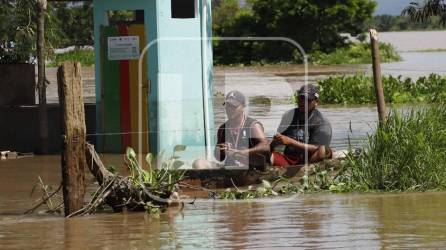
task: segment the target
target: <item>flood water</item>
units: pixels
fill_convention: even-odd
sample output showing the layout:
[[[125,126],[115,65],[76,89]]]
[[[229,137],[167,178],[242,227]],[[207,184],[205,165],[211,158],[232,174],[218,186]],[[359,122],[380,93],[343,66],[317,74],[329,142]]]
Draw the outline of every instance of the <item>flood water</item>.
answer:
[[[295,66],[285,66],[260,69],[254,68],[241,69],[237,70],[231,69],[217,69],[215,76],[215,92],[226,93],[234,89],[241,91],[249,98],[248,109],[249,114],[264,124],[266,136],[271,136],[276,132],[282,115],[294,106],[289,99],[293,92],[301,87],[305,82],[303,67]],[[336,149],[346,149],[350,143],[354,146],[360,146],[367,134],[372,132],[378,119],[375,105],[348,106],[340,105],[326,105],[322,104],[319,109],[324,113],[331,123],[333,128],[333,134],[332,147]],[[402,61],[382,64],[382,71],[384,75],[407,77],[415,79],[434,73],[446,76],[446,52],[401,52]],[[371,74],[371,65],[357,65],[353,66],[310,66],[309,70],[308,83],[315,83],[319,80],[334,74],[352,74],[360,72]],[[224,122],[225,118],[224,110],[222,105],[223,97],[214,99],[214,106],[216,126]],[[393,107],[399,109],[405,107]]]
[[[309,249],[340,248],[382,249],[405,248],[445,248],[446,241],[446,193],[364,194],[310,194],[300,195],[284,201],[267,201],[234,203],[199,200],[193,205],[188,205],[180,212],[173,210],[161,215],[148,215],[144,213],[122,214],[96,214],[80,218],[66,219],[59,215],[23,215],[40,196],[38,190],[30,195],[39,175],[46,184],[57,187],[60,182],[60,156],[36,156],[17,160],[0,161],[0,249],[151,249],[155,248],[174,249],[211,249],[215,248],[238,249],[304,248]],[[260,69],[235,69],[217,68],[215,72],[215,93],[238,89],[249,97],[248,113],[263,123],[267,135],[274,134],[282,114],[293,106],[287,98],[304,83],[301,67],[275,67]],[[349,137],[354,145],[360,145],[367,134],[373,131],[377,117],[375,106],[332,106],[322,105],[321,109],[333,125],[333,147],[340,150],[347,147]],[[404,61],[382,65],[384,74],[400,75],[414,77],[424,76],[433,72],[446,75],[446,52],[429,53],[413,52],[402,52]],[[310,67],[309,83],[334,73],[351,74],[359,71],[370,73],[370,65],[357,66],[330,66]],[[85,79],[86,102],[94,102],[94,87],[91,70]],[[214,99],[215,121],[217,126],[224,121],[221,94]],[[103,158],[105,164],[119,164],[121,156],[109,155]],[[49,102],[57,102],[56,87],[53,83],[49,88]],[[92,183],[89,192],[96,188]]]
[[[193,205],[187,205],[181,213],[174,209],[165,214],[153,215],[142,213],[116,214],[97,214],[84,217],[68,219],[53,215],[20,215],[31,207],[33,201],[40,196],[36,193],[30,198],[30,192],[39,174],[46,184],[57,186],[60,181],[59,156],[50,156],[0,162],[0,249],[151,249],[155,248],[172,249],[212,249],[216,248],[233,249],[247,249],[256,248],[267,249],[299,247],[308,249],[341,248],[381,249],[396,248],[443,248],[446,244],[446,193],[370,194],[309,194],[299,195],[288,200],[237,203],[221,201],[199,200]],[[106,157],[106,160],[117,160]]]

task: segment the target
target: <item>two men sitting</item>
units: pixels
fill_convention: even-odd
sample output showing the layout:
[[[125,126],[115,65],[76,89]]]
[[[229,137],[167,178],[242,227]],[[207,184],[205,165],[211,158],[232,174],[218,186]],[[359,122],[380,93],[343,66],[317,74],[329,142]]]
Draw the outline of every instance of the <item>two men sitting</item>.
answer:
[[[227,94],[224,104],[228,120],[219,127],[217,134],[217,143],[214,152],[214,157],[222,163],[199,160],[195,161],[193,165],[195,169],[217,168],[223,166],[247,166],[251,168],[262,169],[266,165],[281,167],[319,162],[332,156],[332,152],[329,146],[331,141],[332,129],[330,123],[317,108],[319,104],[319,93],[317,87],[311,84],[303,86],[297,93],[298,106],[283,115],[277,133],[271,141],[266,140],[263,126],[260,122],[250,117],[245,114],[246,100],[245,96],[239,91],[232,91]],[[284,146],[283,152],[277,149]]]

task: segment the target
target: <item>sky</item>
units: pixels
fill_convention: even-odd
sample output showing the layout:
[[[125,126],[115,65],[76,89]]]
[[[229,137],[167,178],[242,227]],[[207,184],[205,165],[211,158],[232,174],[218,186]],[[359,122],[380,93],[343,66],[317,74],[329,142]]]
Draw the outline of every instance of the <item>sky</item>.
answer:
[[[377,10],[375,14],[376,15],[388,14],[389,15],[400,15],[402,10],[406,7],[412,2],[414,2],[414,0],[374,0],[379,3],[378,4]]]

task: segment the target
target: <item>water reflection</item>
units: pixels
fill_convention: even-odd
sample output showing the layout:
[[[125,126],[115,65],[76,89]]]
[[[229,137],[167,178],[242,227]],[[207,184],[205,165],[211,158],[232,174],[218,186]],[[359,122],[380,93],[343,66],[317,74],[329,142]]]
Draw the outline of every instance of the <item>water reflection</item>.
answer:
[[[374,197],[367,202],[367,208],[376,213],[376,218],[379,225],[377,229],[381,241],[384,247],[391,248],[415,248],[419,247],[428,248],[436,248],[440,246],[445,246],[446,240],[446,213],[442,211],[446,204],[444,197],[444,193],[431,193],[429,194],[406,194],[379,196]]]
[[[2,248],[13,249],[33,248],[58,249],[62,248],[75,249],[138,249],[161,248],[171,249],[224,248],[244,249],[251,248],[260,248],[269,249],[281,247],[298,247],[316,249],[334,247],[379,249],[377,248],[418,248],[446,246],[446,213],[443,209],[446,205],[445,193],[413,194],[363,194],[329,195],[319,194],[299,195],[295,199],[274,203],[269,202],[217,203],[197,201],[195,205],[187,205],[181,213],[175,208],[168,213],[157,216],[148,215],[144,213],[126,214],[99,214],[66,220],[60,216],[46,215],[25,216],[5,214],[3,209],[0,217],[0,244]],[[36,162],[45,162],[45,166],[37,167],[29,171],[29,175],[59,175],[58,167],[59,161],[58,157],[40,159],[36,157],[27,159],[28,165],[39,166]],[[25,195],[22,191],[9,189],[10,197],[16,197],[16,202],[11,204],[3,193],[0,199],[1,205],[17,211],[23,211],[29,208],[29,195]],[[7,183],[6,176],[0,170],[0,183]]]

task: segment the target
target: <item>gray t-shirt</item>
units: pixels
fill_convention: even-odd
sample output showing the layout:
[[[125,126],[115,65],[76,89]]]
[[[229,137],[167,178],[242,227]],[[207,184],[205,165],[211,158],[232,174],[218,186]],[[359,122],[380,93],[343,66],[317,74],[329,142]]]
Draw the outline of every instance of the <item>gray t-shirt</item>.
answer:
[[[305,133],[305,117],[302,111],[301,113],[298,108],[295,108],[286,112],[283,116],[281,122],[277,131],[282,134],[289,137],[301,142],[308,142],[308,144],[322,146],[329,146],[332,138],[332,128],[330,122],[324,117],[320,111],[316,109],[312,111],[308,119],[308,134]],[[285,149],[285,155],[293,155],[300,154],[303,152],[298,152],[292,147],[287,146]]]

